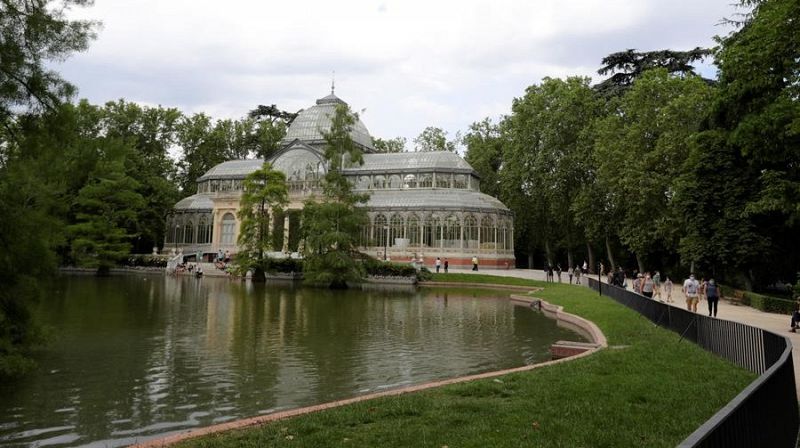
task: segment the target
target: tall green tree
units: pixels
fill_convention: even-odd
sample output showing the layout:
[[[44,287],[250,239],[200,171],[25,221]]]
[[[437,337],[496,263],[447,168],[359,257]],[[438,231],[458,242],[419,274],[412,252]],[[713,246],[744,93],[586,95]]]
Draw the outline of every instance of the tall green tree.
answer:
[[[763,285],[778,279],[793,280],[800,262],[796,249],[800,219],[800,102],[800,3],[790,0],[755,1],[745,0],[740,5],[751,10],[736,30],[726,37],[719,39],[720,49],[716,56],[719,73],[719,88],[710,116],[693,148],[693,158],[704,163],[694,165],[687,175],[682,192],[708,219],[688,222],[687,234],[682,243],[682,254],[687,260],[698,261],[700,268],[720,273],[748,287]],[[692,191],[690,186],[710,181],[730,192],[730,197],[722,198],[714,191]],[[709,165],[728,166],[726,170],[708,170]],[[718,154],[719,162],[705,159],[707,154]],[[741,238],[719,238],[740,234]],[[684,215],[694,212],[684,207]]]
[[[499,172],[503,163],[502,154],[504,142],[499,126],[493,123],[488,117],[480,121],[472,123],[463,138],[464,145],[466,149],[465,160],[477,171],[481,178],[481,191],[495,197],[500,197],[500,185]]]
[[[41,341],[41,332],[30,312],[30,304],[38,299],[40,292],[36,285],[38,280],[51,274],[55,264],[54,248],[63,242],[63,228],[60,220],[50,215],[58,205],[57,196],[61,183],[48,176],[58,160],[52,146],[46,151],[25,155],[26,130],[38,128],[28,124],[38,119],[32,115],[47,111],[55,115],[60,104],[72,96],[75,88],[48,67],[51,62],[63,60],[76,51],[85,50],[94,36],[95,22],[71,20],[67,17],[72,6],[83,6],[91,3],[83,0],[46,1],[0,0],[0,130],[0,221],[0,240],[3,248],[0,260],[0,376],[19,374],[33,365],[27,356],[29,349]]]
[[[125,173],[125,154],[133,151],[121,141],[114,138],[106,138],[103,157],[91,175],[86,185],[81,189],[75,202],[77,222],[69,226],[68,230],[72,236],[72,246],[73,258],[82,266],[97,268],[97,275],[106,275],[113,266],[117,264],[129,254],[135,234],[131,233],[126,229],[134,228],[138,213],[145,205],[145,200],[137,191],[139,183]]]
[[[449,140],[447,137],[447,132],[442,129],[437,127],[429,126],[424,129],[413,141],[416,152],[448,151],[452,152],[456,152],[456,144],[459,137],[454,140]]]
[[[363,280],[364,270],[359,260],[362,256],[357,249],[357,241],[361,230],[368,222],[366,210],[363,206],[368,196],[354,193],[352,186],[342,171],[345,165],[363,165],[363,158],[360,150],[349,136],[356,117],[345,104],[339,104],[333,117],[330,130],[323,134],[326,141],[325,156],[327,163],[327,171],[323,181],[323,196],[319,202],[312,199],[305,203],[302,217],[306,251],[305,255],[304,274],[307,281],[324,285],[334,288],[347,288],[347,282],[357,282]]]
[[[643,75],[646,71],[658,68],[666,70],[668,73],[681,76],[696,76],[695,68],[692,64],[711,56],[714,51],[697,47],[687,51],[663,50],[641,52],[631,49],[610,54],[601,60],[603,65],[598,71],[599,75],[612,75],[595,86],[596,91],[602,95],[609,97],[623,94],[633,85],[634,81]]]
[[[600,121],[598,125],[596,147],[598,162],[598,181],[613,195],[607,199],[614,202],[611,207],[621,211],[617,229],[621,242],[636,255],[640,270],[644,270],[648,254],[676,247],[682,223],[672,202],[675,192],[675,180],[684,169],[684,163],[688,156],[689,139],[697,132],[711,102],[713,89],[697,77],[677,77],[662,69],[654,69],[643,74],[620,100],[618,110]]]
[[[238,243],[241,249],[237,255],[237,263],[248,269],[254,269],[253,281],[264,281],[265,263],[265,253],[272,249],[272,243],[270,223],[271,217],[276,217],[282,214],[288,202],[288,193],[285,174],[272,168],[269,163],[265,162],[261,169],[255,171],[247,176],[244,181],[244,190],[241,197],[238,214],[240,221],[240,231],[238,239]]]

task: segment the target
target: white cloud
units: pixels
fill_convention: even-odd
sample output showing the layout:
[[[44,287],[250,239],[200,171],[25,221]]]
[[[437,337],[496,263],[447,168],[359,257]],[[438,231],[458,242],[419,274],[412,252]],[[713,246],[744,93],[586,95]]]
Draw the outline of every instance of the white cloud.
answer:
[[[60,67],[65,77],[79,86],[81,95],[99,103],[120,98],[143,103],[177,107],[188,112],[203,111],[218,118],[239,117],[258,104],[274,104],[289,111],[311,106],[315,99],[327,94],[332,70],[336,70],[337,93],[356,110],[366,108],[363,120],[374,135],[382,137],[406,136],[410,142],[427,125],[443,126],[451,135],[487,115],[507,114],[513,97],[522,95],[526,87],[546,76],[593,75],[604,55],[627,48],[652,49],[712,46],[712,35],[728,32],[714,25],[734,12],[728,1],[658,0],[536,0],[455,1],[385,0],[264,2],[188,0],[97,0],[94,7],[73,11],[76,16],[104,21],[98,38],[86,53],[75,56]]]

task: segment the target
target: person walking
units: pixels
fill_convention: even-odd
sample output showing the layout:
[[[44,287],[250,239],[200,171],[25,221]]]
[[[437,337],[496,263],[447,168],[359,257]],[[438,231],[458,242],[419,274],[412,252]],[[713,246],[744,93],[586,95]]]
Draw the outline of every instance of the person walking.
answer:
[[[449,264],[449,260],[446,258],[445,257],[444,264],[444,273],[448,273]]]
[[[669,277],[667,276],[664,283],[664,291],[666,295],[666,302],[668,303],[672,303],[675,301],[673,301],[671,296],[673,287],[673,284]]]
[[[441,265],[441,261],[440,257],[437,257],[435,261],[435,268],[437,275],[440,271]]]
[[[655,285],[648,271],[645,275],[642,281],[641,288],[641,294],[649,298],[653,298]]]
[[[709,316],[717,317],[718,304],[719,299],[722,294],[720,288],[712,277],[708,282],[705,289],[706,296],[707,302],[708,300]]]
[[[654,285],[654,293],[653,297],[658,297],[658,299],[663,301],[661,294],[661,279],[659,271],[655,271],[655,273],[652,278]]]
[[[557,264],[556,267],[556,271],[559,283],[563,282],[562,281],[562,276],[561,278],[562,270],[560,264]]]
[[[580,279],[582,273],[580,268],[576,265],[574,269],[574,272],[576,280],[576,284],[580,285],[581,284]]]
[[[699,284],[695,278],[694,274],[690,274],[690,277],[684,281],[682,291],[686,298],[687,310],[695,312],[697,311],[698,297],[698,292]]]
[[[478,271],[478,258],[475,256],[473,256],[472,259],[472,265],[473,263],[472,271]]]
[[[573,273],[573,269],[568,266],[567,265],[567,270],[569,282],[569,284],[572,284],[574,272]]]

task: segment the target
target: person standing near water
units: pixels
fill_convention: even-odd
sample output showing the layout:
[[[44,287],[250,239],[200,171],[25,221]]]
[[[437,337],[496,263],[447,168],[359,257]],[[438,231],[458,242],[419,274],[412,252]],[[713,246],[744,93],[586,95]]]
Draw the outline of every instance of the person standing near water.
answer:
[[[435,261],[435,270],[437,274],[440,272],[441,262],[440,257],[437,257]]]
[[[449,260],[446,258],[445,257],[444,264],[444,273],[448,273],[449,264]]]
[[[473,256],[472,259],[472,263],[473,265],[472,270],[474,271],[478,271],[478,258],[475,256]]]

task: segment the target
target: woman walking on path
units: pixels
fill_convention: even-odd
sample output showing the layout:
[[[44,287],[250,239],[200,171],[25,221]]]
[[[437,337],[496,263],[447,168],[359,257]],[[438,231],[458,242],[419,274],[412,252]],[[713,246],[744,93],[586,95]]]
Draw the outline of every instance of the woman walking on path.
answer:
[[[675,301],[673,301],[671,296],[673,287],[673,283],[667,276],[666,279],[664,283],[664,291],[666,295],[666,302],[668,303],[672,303]]]
[[[641,288],[641,294],[649,298],[653,298],[654,288],[654,283],[649,273],[646,273],[642,281]]]
[[[708,302],[709,316],[717,317],[717,313],[719,298],[722,295],[719,287],[712,278],[708,282],[705,288],[706,297]]]

